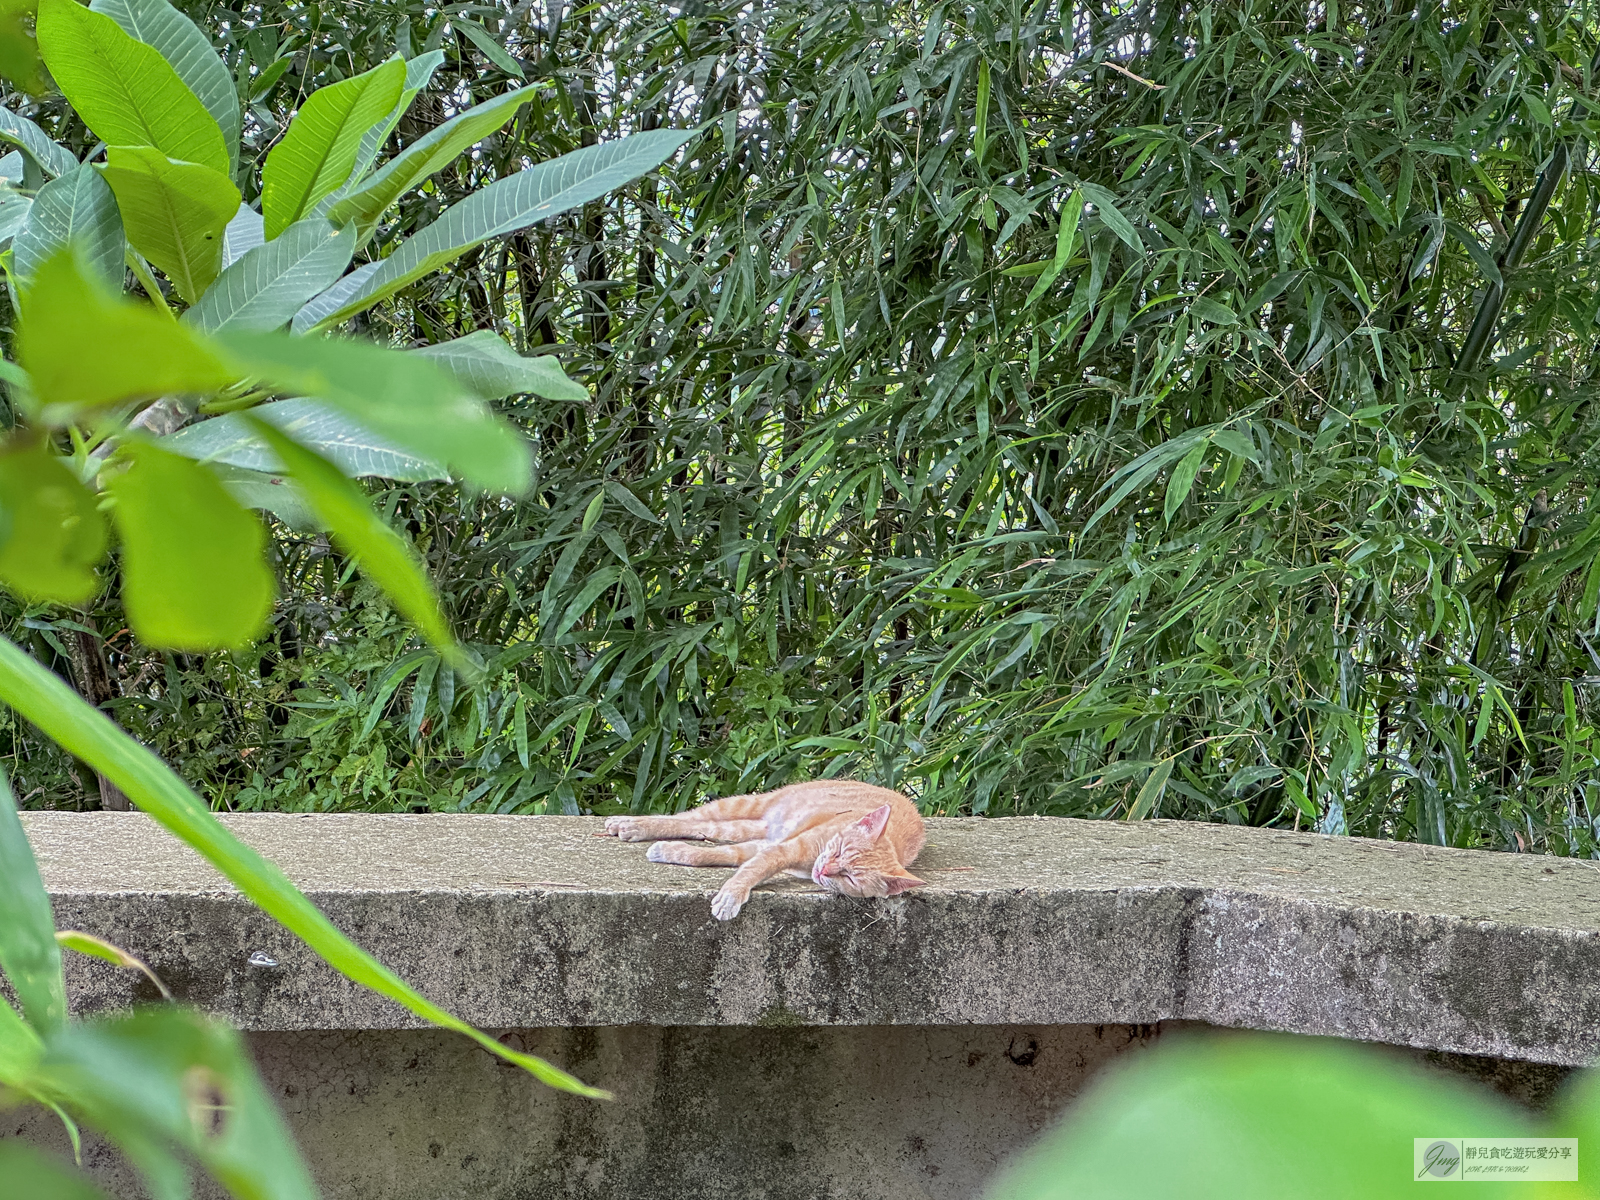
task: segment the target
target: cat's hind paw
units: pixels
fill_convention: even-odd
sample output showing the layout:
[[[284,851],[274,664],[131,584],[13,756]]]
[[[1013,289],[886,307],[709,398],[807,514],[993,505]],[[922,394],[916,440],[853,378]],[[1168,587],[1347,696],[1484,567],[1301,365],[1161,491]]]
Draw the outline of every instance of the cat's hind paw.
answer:
[[[724,888],[715,895],[711,904],[712,914],[718,921],[725,921],[733,919],[739,913],[745,901],[742,897]]]

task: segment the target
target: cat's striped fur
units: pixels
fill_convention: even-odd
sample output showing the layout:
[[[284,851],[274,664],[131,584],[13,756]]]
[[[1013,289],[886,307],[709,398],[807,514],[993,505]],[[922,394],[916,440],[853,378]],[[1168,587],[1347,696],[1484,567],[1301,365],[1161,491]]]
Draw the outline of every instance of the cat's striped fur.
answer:
[[[712,912],[720,921],[735,917],[756,885],[783,872],[811,879],[826,890],[861,898],[892,896],[924,883],[904,869],[914,861],[925,841],[924,823],[914,804],[896,791],[853,781],[814,781],[787,786],[768,793],[724,797],[678,815],[607,818],[604,834],[626,841],[654,841],[647,854],[650,861],[695,866],[738,866],[713,899]]]

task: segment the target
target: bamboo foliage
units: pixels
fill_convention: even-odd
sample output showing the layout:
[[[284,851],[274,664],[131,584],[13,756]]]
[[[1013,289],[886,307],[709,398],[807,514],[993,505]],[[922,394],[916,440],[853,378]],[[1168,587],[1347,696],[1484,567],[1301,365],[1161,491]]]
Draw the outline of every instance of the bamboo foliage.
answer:
[[[1593,853],[1600,518],[1593,509],[1595,262],[1593,13],[1582,6],[1104,3],[658,5],[472,7],[471,13],[542,91],[510,130],[409,198],[370,249],[375,259],[460,196],[522,163],[655,124],[706,127],[677,166],[562,223],[481,247],[463,269],[410,286],[372,314],[372,331],[410,342],[493,328],[529,347],[560,342],[595,398],[583,405],[527,399],[508,406],[540,446],[534,497],[521,503],[467,499],[435,484],[396,484],[382,500],[426,545],[433,576],[482,674],[459,674],[420,648],[317,536],[281,529],[277,652],[261,662],[156,658],[114,637],[123,721],[233,805],[424,805],[529,812],[665,807],[813,773],[849,773],[913,790],[929,811],[1214,819],[1471,845]],[[408,49],[449,52],[432,88],[453,107],[524,85],[439,12],[364,8],[337,45],[338,7],[230,14],[231,56],[280,79],[247,106],[245,146],[266,144],[300,77],[324,81]],[[1571,155],[1519,257],[1505,251],[1544,169]],[[27,751],[17,730],[18,775],[62,796],[64,763]],[[1456,361],[1487,290],[1504,300],[1481,354]],[[38,653],[51,655],[60,615],[28,613]]]

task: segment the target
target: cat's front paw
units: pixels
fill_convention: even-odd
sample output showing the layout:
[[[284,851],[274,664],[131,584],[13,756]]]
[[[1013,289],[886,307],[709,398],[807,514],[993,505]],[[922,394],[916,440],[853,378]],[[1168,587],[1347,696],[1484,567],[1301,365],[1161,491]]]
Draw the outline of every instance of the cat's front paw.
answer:
[[[712,914],[718,921],[725,921],[730,920],[736,916],[742,908],[746,898],[724,887],[714,897],[711,904]]]
[[[616,816],[605,819],[604,834],[628,842],[652,840],[651,835],[643,829],[644,818],[625,816]]]

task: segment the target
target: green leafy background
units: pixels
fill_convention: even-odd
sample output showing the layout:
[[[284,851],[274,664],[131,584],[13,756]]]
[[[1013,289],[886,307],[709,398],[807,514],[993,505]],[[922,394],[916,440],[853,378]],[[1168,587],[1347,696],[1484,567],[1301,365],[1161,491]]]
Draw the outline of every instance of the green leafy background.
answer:
[[[1594,510],[1595,192],[1585,169],[1564,172],[1519,266],[1499,270],[1504,250],[1558,145],[1587,164],[1595,14],[1583,5],[1344,6],[777,3],[757,6],[596,6],[553,20],[547,6],[190,6],[242,81],[241,188],[301,97],[401,55],[443,54],[389,146],[409,146],[470,99],[538,89],[513,124],[402,201],[357,260],[387,251],[477,189],[537,161],[625,132],[705,124],[706,133],[661,174],[574,214],[471,249],[451,270],[408,284],[353,326],[381,339],[431,343],[492,329],[525,350],[557,346],[588,402],[513,397],[499,406],[536,441],[534,488],[516,504],[425,481],[367,483],[385,516],[416,539],[471,668],[425,647],[324,533],[273,526],[278,593],[267,643],[240,655],[155,652],[135,641],[110,589],[80,611],[3,602],[5,628],[158,751],[219,808],[613,811],[667,807],[816,773],[846,773],[914,790],[929,811],[1188,817],[1511,849],[1593,853],[1600,516]],[[95,780],[23,725],[7,724],[0,738],[25,805],[96,806]],[[1476,361],[1456,363],[1480,301],[1498,276],[1507,293],[1496,339]],[[15,109],[81,152],[95,140],[57,100],[15,98]]]

